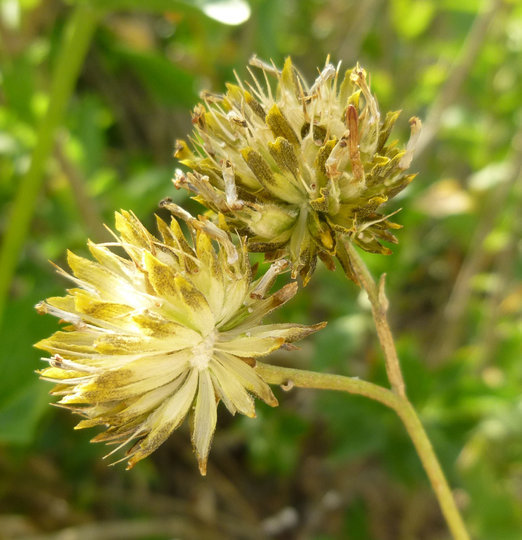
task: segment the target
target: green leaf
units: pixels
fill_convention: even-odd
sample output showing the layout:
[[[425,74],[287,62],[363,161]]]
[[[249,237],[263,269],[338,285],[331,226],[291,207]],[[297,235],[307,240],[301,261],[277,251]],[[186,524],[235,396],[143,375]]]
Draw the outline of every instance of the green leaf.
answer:
[[[31,292],[20,298],[8,303],[6,316],[1,329],[2,340],[0,358],[0,441],[19,444],[30,444],[39,420],[47,408],[48,396],[50,385],[38,380],[35,370],[44,366],[39,353],[31,346],[37,341],[57,329],[56,319],[38,315],[34,309],[35,303],[45,297],[57,293],[52,287],[39,287],[38,281],[30,281],[21,271],[16,283],[19,288],[32,288]]]
[[[22,391],[17,394],[0,408],[0,441],[4,443],[8,443],[20,445],[26,445],[32,442],[33,436],[39,421],[42,416],[47,409],[49,385],[43,383],[35,379],[34,383],[28,385],[22,388]]]

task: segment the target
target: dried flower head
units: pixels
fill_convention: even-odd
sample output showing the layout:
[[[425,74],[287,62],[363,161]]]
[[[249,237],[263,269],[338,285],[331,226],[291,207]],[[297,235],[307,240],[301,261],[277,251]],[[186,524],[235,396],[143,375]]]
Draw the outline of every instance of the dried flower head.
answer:
[[[161,240],[150,234],[132,213],[116,213],[117,242],[109,244],[89,244],[89,250],[97,262],[68,253],[68,261],[72,274],[58,270],[77,285],[66,296],[50,298],[36,306],[41,313],[51,313],[70,324],[35,346],[50,353],[49,366],[40,372],[42,378],[57,383],[51,394],[61,396],[59,404],[85,417],[76,428],[105,425],[108,429],[92,439],[118,445],[114,452],[132,440],[136,443],[125,453],[129,468],[159,447],[193,408],[192,439],[201,473],[205,474],[208,454],[216,423],[217,402],[221,400],[232,414],[239,412],[248,416],[255,416],[253,393],[273,407],[278,404],[269,387],[255,372],[255,359],[309,334],[325,325],[261,324],[262,317],[290,299],[297,292],[295,283],[286,286],[270,296],[264,296],[274,280],[277,268],[254,282],[244,242],[234,245],[227,234],[205,219],[196,219],[176,205],[166,204],[168,208],[187,223],[192,246],[175,218],[169,225],[157,218]],[[122,248],[129,258],[114,253],[109,247]]]
[[[346,71],[341,81],[339,64],[336,68],[328,62],[310,87],[288,59],[281,71],[254,58],[250,63],[261,70],[265,83],[261,85],[251,71],[252,83],[228,84],[226,95],[202,94],[205,103],[197,106],[193,114],[194,133],[191,148],[183,141],[177,142],[176,157],[192,171],[187,174],[177,171],[174,180],[176,187],[185,187],[196,194],[196,199],[224,218],[227,225],[248,236],[248,250],[265,253],[268,261],[287,256],[291,262],[293,278],[299,273],[306,285],[314,269],[318,255],[331,270],[337,257],[348,276],[354,279],[350,262],[343,240],[349,239],[367,252],[387,254],[391,251],[380,242],[398,242],[389,229],[401,228],[378,210],[381,206],[407,186],[415,176],[404,173],[412,161],[413,149],[421,126],[417,117],[410,120],[412,134],[406,149],[398,148],[396,142],[386,143],[400,112],[390,112],[382,119],[375,97],[371,94],[365,71],[359,66]],[[270,86],[269,76],[278,81],[275,90]]]

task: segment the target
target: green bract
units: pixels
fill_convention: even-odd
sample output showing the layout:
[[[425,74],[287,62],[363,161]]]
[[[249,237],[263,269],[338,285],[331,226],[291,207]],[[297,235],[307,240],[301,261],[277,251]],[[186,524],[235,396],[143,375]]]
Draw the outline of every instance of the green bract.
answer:
[[[336,67],[328,63],[310,87],[288,59],[281,71],[254,58],[250,64],[262,70],[264,84],[260,84],[252,73],[252,83],[228,84],[225,95],[203,94],[204,104],[197,105],[193,114],[194,131],[191,148],[183,140],[177,143],[176,156],[191,172],[177,171],[174,180],[176,187],[184,187],[195,193],[196,199],[209,208],[230,228],[248,237],[248,250],[265,253],[267,260],[289,258],[293,278],[300,274],[306,284],[314,271],[318,255],[331,270],[337,257],[349,277],[354,279],[349,257],[342,240],[349,239],[366,251],[387,254],[391,251],[380,242],[398,242],[389,229],[400,228],[380,211],[380,207],[407,186],[415,176],[404,173],[412,161],[413,149],[421,123],[416,117],[410,120],[412,135],[405,150],[387,140],[400,112],[390,112],[382,119],[377,102],[370,92],[365,71],[358,66],[340,75],[340,64]],[[276,80],[275,90],[271,87],[269,76]]]

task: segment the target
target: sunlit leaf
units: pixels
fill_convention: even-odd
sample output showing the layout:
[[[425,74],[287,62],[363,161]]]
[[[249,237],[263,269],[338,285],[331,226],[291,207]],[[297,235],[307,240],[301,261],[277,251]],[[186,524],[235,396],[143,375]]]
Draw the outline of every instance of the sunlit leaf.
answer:
[[[198,0],[191,2],[188,0],[147,0],[147,3],[140,0],[93,0],[89,3],[95,7],[107,11],[125,10],[132,9],[151,12],[164,12],[199,13],[204,15],[223,24],[230,25],[236,25],[244,23],[250,16],[251,11],[248,3],[244,0]]]
[[[249,19],[251,12],[249,4],[243,0],[199,0],[197,3],[206,15],[224,24],[233,25],[238,25],[243,23]]]

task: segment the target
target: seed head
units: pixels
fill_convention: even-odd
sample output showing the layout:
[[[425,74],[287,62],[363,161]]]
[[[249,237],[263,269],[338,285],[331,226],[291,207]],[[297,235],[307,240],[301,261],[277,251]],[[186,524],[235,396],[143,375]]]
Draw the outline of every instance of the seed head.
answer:
[[[185,141],[178,141],[175,155],[191,172],[176,171],[174,185],[193,191],[196,199],[209,208],[231,228],[248,237],[248,250],[264,252],[268,261],[285,257],[290,261],[293,278],[300,274],[306,285],[312,274],[319,256],[331,270],[337,257],[349,278],[355,279],[344,243],[350,240],[368,252],[388,254],[392,251],[381,242],[398,243],[391,230],[401,228],[381,212],[381,206],[407,186],[415,176],[405,172],[412,160],[414,146],[420,130],[420,121],[416,118],[410,119],[411,137],[405,149],[398,148],[396,141],[388,143],[388,136],[400,112],[389,112],[382,118],[375,98],[369,88],[366,72],[358,65],[341,75],[340,62],[336,67],[328,62],[310,87],[288,57],[282,71],[255,58],[249,64],[261,70],[264,83],[260,83],[251,70],[252,83],[242,82],[238,77],[237,84],[228,84],[225,95],[202,93],[204,103],[195,107],[192,118],[194,129],[190,147]],[[276,80],[274,89],[269,78]]]

